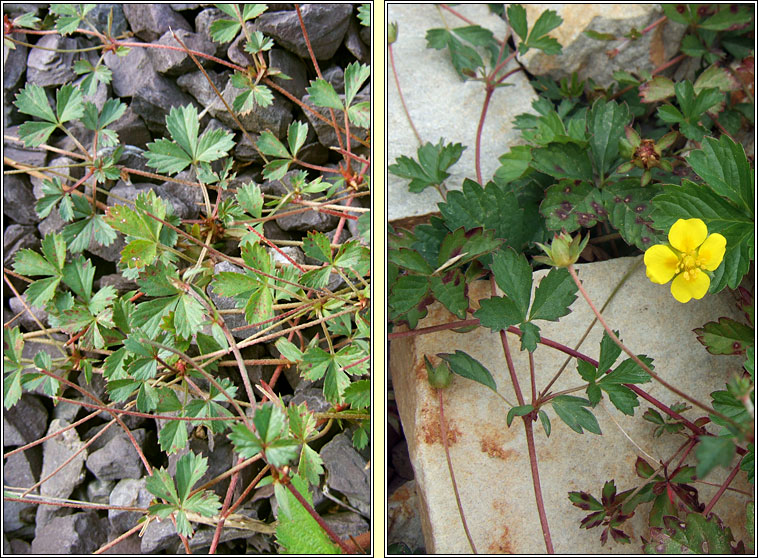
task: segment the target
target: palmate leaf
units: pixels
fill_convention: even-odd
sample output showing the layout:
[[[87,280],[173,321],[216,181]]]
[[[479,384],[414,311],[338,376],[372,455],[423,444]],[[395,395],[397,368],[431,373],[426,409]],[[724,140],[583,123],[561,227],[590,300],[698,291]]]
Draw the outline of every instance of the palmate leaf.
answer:
[[[319,78],[311,81],[311,85],[306,90],[311,97],[313,104],[317,106],[326,107],[338,110],[345,110],[345,106],[334,88],[330,83],[323,79]]]
[[[417,150],[418,162],[407,156],[401,156],[397,158],[396,162],[388,167],[389,172],[404,178],[411,179],[409,190],[413,192],[419,192],[429,186],[441,185],[450,175],[445,171],[459,160],[465,148],[460,143],[443,145],[444,139],[441,138],[436,145],[429,142],[423,145]]]
[[[478,361],[463,351],[458,350],[453,354],[439,354],[438,356],[448,363],[452,372],[465,378],[472,380],[485,386],[497,392],[497,388],[496,383],[490,371]]]
[[[697,328],[693,330],[697,335],[698,341],[705,346],[709,353],[714,354],[745,354],[746,349],[752,342],[754,338],[754,330],[750,327],[726,317],[722,317],[716,322],[708,322],[701,328]]]
[[[549,230],[564,230],[571,233],[581,227],[591,227],[604,218],[607,212],[603,207],[603,194],[592,183],[585,181],[576,182],[573,180],[563,179],[548,188],[540,205],[540,213],[545,217],[546,225]]]
[[[16,100],[14,103],[21,113],[38,117],[47,122],[57,124],[57,120],[50,106],[44,90],[41,86],[27,82],[23,90],[16,94]]]
[[[370,76],[371,70],[368,65],[353,62],[347,66],[344,72],[345,90],[345,105],[349,107],[361,87],[367,78]]]
[[[56,103],[57,119],[59,123],[64,123],[79,118],[83,115],[84,109],[82,98],[82,94],[80,89],[69,84],[65,84],[56,93]]]
[[[507,248],[494,253],[491,266],[497,285],[514,304],[518,312],[518,319],[515,323],[525,320],[531,299],[532,273],[531,267],[523,254],[517,254],[512,248]]]
[[[348,107],[347,111],[349,120],[353,125],[364,128],[370,128],[370,113],[371,107],[370,102],[366,101],[357,103]]]
[[[594,416],[586,407],[590,406],[590,402],[586,399],[568,395],[560,395],[551,399],[552,406],[558,415],[570,428],[578,433],[582,434],[584,429],[599,435],[602,434],[597,420]]]
[[[578,288],[565,268],[552,268],[540,282],[535,292],[534,299],[529,316],[530,320],[541,319],[551,321],[556,321],[570,312],[569,308],[576,298]]]
[[[463,80],[475,73],[478,68],[484,68],[484,63],[480,55],[473,47],[463,43],[460,39],[461,35],[460,30],[466,28],[459,28],[451,30],[444,28],[437,28],[427,30],[426,38],[428,47],[440,50],[447,48],[450,54],[453,65],[460,78]]]
[[[613,166],[619,154],[619,141],[624,133],[624,126],[629,123],[630,115],[626,104],[619,104],[614,101],[607,102],[599,98],[587,114],[587,125],[590,136],[589,142],[596,168],[601,177],[606,176]]]
[[[232,133],[221,130],[207,131],[198,141],[199,121],[197,110],[192,104],[182,107],[172,107],[169,114],[166,118],[166,126],[174,142],[162,138],[148,144],[148,150],[146,154],[147,164],[161,172],[172,174],[183,170],[191,164],[197,165],[202,162],[211,162],[225,156],[234,145]]]
[[[688,513],[684,521],[673,515],[663,516],[662,527],[651,527],[649,533],[650,541],[643,537],[643,550],[649,554],[735,554],[735,549],[731,546],[734,539],[730,528],[725,526],[719,517],[712,514],[706,517],[699,513]]]

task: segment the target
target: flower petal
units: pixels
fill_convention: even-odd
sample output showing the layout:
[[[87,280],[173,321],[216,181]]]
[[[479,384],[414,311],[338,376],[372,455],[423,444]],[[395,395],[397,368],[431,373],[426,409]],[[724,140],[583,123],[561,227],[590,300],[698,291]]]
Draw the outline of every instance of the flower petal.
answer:
[[[700,299],[706,294],[710,285],[710,279],[707,274],[698,270],[694,270],[695,276],[693,279],[685,279],[684,273],[679,274],[673,281],[671,287],[672,294],[676,300],[682,303],[687,303],[691,298]]]
[[[664,284],[671,280],[677,272],[677,266],[679,262],[679,257],[668,247],[664,245],[656,245],[647,249],[644,255],[644,262],[646,266],[646,272],[647,276],[653,283]]]
[[[721,234],[715,233],[708,236],[708,237],[698,250],[698,262],[704,265],[707,270],[712,271],[716,270],[722,261],[725,253],[726,239]]]
[[[688,253],[698,248],[705,241],[708,234],[707,227],[701,219],[694,218],[692,219],[679,219],[671,228],[668,236],[670,244],[676,249],[684,253]]]

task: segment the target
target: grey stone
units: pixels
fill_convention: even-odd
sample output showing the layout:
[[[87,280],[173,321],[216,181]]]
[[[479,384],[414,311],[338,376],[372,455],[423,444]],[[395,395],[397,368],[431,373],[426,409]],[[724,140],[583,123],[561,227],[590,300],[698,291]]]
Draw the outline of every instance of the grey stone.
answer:
[[[387,508],[388,525],[387,538],[387,544],[404,543],[413,550],[424,547],[424,540],[422,531],[420,505],[416,490],[416,480],[409,480],[392,493],[388,499]]]
[[[119,436],[115,436],[100,449],[93,451],[86,460],[86,467],[100,480],[119,480],[125,478],[139,478],[143,472],[143,465],[132,444],[125,434],[119,432]]]
[[[172,554],[171,549],[177,547],[178,539],[176,529],[169,518],[159,521],[153,520],[146,528],[141,540],[140,548],[143,554],[153,554],[165,549],[168,554]]]
[[[353,447],[350,437],[344,432],[335,437],[323,447],[319,453],[323,460],[325,469],[329,472],[327,483],[330,490],[336,491],[344,495],[350,504],[368,518],[371,510],[370,477],[371,473],[370,468],[366,469],[366,462]]]
[[[147,508],[154,497],[146,488],[146,478],[140,479],[124,479],[119,481],[113,489],[110,495],[109,502],[110,506],[138,507]],[[121,534],[134,527],[142,516],[144,515],[138,512],[116,509],[110,509],[108,512],[108,518],[113,532]]]
[[[247,41],[247,39],[244,33],[239,33],[237,37],[229,43],[229,46],[227,50],[227,56],[230,61],[240,66],[245,67],[253,65],[253,57],[243,49]],[[245,23],[248,33],[251,34],[255,32],[256,26],[251,20]]]
[[[354,512],[348,511],[326,514],[323,517],[326,524],[329,525],[340,538],[347,539],[351,536],[357,536],[370,530],[370,524],[358,514]]]
[[[152,140],[150,133],[141,117],[132,110],[131,106],[127,106],[123,116],[107,127],[117,133],[120,143],[129,146],[134,146],[142,149],[146,149],[146,144]],[[122,164],[129,166],[129,164],[122,159]]]
[[[200,106],[206,107],[218,99],[217,95],[203,73],[199,70],[191,72],[188,72],[177,78],[177,84],[184,90],[197,100]],[[207,70],[208,75],[219,92],[223,91],[226,84],[230,76],[230,72],[217,72],[213,70]]]
[[[185,18],[178,14],[167,4],[146,4],[123,4],[123,10],[133,33],[141,39],[147,42],[155,41],[170,29],[192,31]]]
[[[74,80],[77,76],[73,68],[74,62],[83,55],[75,52],[63,52],[82,48],[86,46],[90,46],[89,41],[82,39],[62,36],[58,34],[51,34],[42,36],[30,52],[27,59],[27,82],[44,87],[61,85]]]
[[[180,90],[173,82],[156,73],[153,79],[143,85],[133,98],[131,107],[138,115],[142,117],[150,131],[155,134],[166,134],[165,120],[171,108],[192,104],[191,98]]]
[[[174,214],[178,215],[183,218],[187,217],[189,211],[185,204],[176,196],[153,184],[147,183],[136,183],[128,184],[120,180],[109,192],[108,201],[108,206],[125,205],[134,209],[134,204],[125,202],[115,196],[134,202],[140,194],[148,192],[152,190],[162,199],[170,204]]]
[[[125,278],[121,273],[110,274],[104,275],[95,281],[99,288],[103,288],[107,286],[113,286],[117,291],[120,294],[137,289],[137,284],[134,280]]]
[[[204,208],[204,200],[200,186],[192,186],[172,181],[166,181],[158,188],[163,192],[180,200],[186,207],[186,218],[196,218]],[[174,178],[190,182],[196,181],[196,174],[194,170],[189,169],[178,173]]]
[[[352,5],[346,4],[307,4],[301,7],[301,13],[315,56],[319,60],[324,60],[332,57],[342,42],[346,32],[353,9]],[[309,55],[296,11],[293,10],[263,14],[256,19],[257,28],[265,34],[272,37],[277,44],[303,58],[308,59]]]
[[[345,39],[345,45],[349,52],[361,62],[366,64],[370,64],[370,54],[371,56],[370,42],[364,42],[361,37],[361,26],[356,19],[351,19]]]
[[[114,263],[119,261],[121,257],[121,252],[126,245],[125,236],[118,232],[115,240],[109,245],[102,245],[92,238],[87,249],[88,252],[103,259]]]
[[[434,5],[408,4],[390,4],[388,8],[388,21],[402,21],[401,30],[393,49],[398,78],[411,116],[423,141],[436,144],[443,137],[446,143],[460,143],[467,147],[459,161],[447,171],[452,175],[444,182],[448,189],[460,189],[464,178],[475,178],[475,137],[484,97],[484,88],[480,82],[462,81],[455,71],[447,54],[427,48],[425,36],[430,28],[445,27],[440,15]],[[505,80],[514,86],[497,89],[492,97],[483,131],[481,166],[483,180],[488,182],[500,164],[497,158],[520,141],[520,132],[513,127],[514,116],[533,111],[531,103],[538,98],[522,71]],[[408,180],[389,174],[387,185],[387,208],[389,222],[438,212],[437,204],[443,200],[435,189],[429,188],[418,194],[409,194]],[[400,155],[415,157],[419,144],[410,126],[401,104],[394,78],[388,78],[387,119],[388,141],[387,162],[392,165]],[[505,37],[506,26],[503,20],[490,12],[486,5],[467,5],[456,8],[461,14],[491,31],[499,38]],[[514,62],[507,67],[514,70],[518,66]],[[462,21],[455,26],[466,25]]]
[[[276,223],[283,231],[306,231],[315,230],[323,232],[327,231],[336,227],[339,219],[333,215],[310,209],[309,210],[289,215],[285,215],[276,219]],[[299,171],[291,170],[280,180],[264,182],[261,186],[261,190],[264,194],[268,194],[278,196],[283,196],[291,191],[291,180]],[[299,206],[293,204],[289,204],[279,212],[286,212],[297,209]],[[317,196],[311,195],[306,195],[304,199],[313,199]]]
[[[70,429],[57,436],[43,442],[43,455],[42,478],[46,477],[54,471],[64,462],[79,451],[84,445],[75,429]],[[66,498],[72,493],[74,489],[84,478],[83,465],[88,454],[85,448],[73,458],[69,463],[50,478],[41,484],[40,489],[42,495],[61,498]],[[51,434],[69,426],[68,422],[55,418],[51,422],[46,434]]]
[[[252,133],[245,134],[239,133],[239,139],[236,143],[234,150],[235,159],[245,162],[249,162],[259,164],[263,164],[264,161],[256,146],[252,142],[258,142],[259,135]]]
[[[644,29],[663,15],[661,5],[647,4],[602,4],[580,5],[564,4],[551,6],[564,20],[563,24],[550,33],[563,47],[561,55],[546,55],[535,48],[519,59],[530,73],[537,75],[547,75],[556,80],[569,76],[576,70],[580,79],[592,78],[599,86],[607,86],[613,81],[612,74],[620,70],[633,73],[653,70],[677,54],[682,37],[687,27],[668,20],[636,40],[628,42],[622,37],[633,28]],[[614,35],[621,39],[613,41],[599,41],[586,36],[584,32],[590,30]],[[527,21],[535,21],[548,6],[527,5]],[[617,55],[612,58],[605,54],[621,46]]]
[[[9,305],[14,314],[21,314],[17,322],[28,331],[33,331],[41,329],[38,320],[43,326],[47,327],[48,314],[45,310],[39,307],[33,307],[28,304],[25,294],[22,294],[21,297],[13,297],[9,299]],[[27,307],[30,309],[34,317],[30,316]],[[21,300],[27,303],[25,307]]]
[[[364,26],[359,23],[359,35],[364,44],[371,45],[372,39],[371,26]]]
[[[222,11],[214,7],[210,7],[202,10],[195,18],[195,28],[196,32],[205,36],[208,40],[212,40],[210,33],[210,27],[216,20],[229,18]],[[218,56],[222,55],[226,49],[226,43],[219,43],[213,42],[215,46],[215,55]]]
[[[298,159],[308,163],[322,165],[327,162],[330,154],[330,150],[319,142],[310,142],[312,143],[307,143],[302,147],[298,153]]]
[[[332,405],[324,398],[323,389],[314,387],[307,387],[303,389],[297,389],[291,401],[294,405],[306,404],[309,411],[317,413],[328,411]]]
[[[82,99],[83,103],[91,102],[97,107],[98,111],[102,111],[105,103],[110,97],[110,92],[109,85],[102,82],[98,82],[94,92],[90,95],[84,93],[86,92],[82,89],[83,94]],[[75,137],[86,145],[89,145],[82,136],[82,134],[87,133],[94,134],[94,132],[81,125],[76,120],[71,124],[77,124]],[[80,86],[86,77],[87,76],[83,76],[73,82],[73,86]]]
[[[292,79],[281,79],[276,77],[272,77],[273,82],[275,83],[298,99],[302,98],[306,93],[306,88],[309,84],[307,76],[307,69],[302,60],[288,51],[283,49],[274,47],[268,53],[270,68],[279,70]]]
[[[406,441],[402,440],[392,448],[391,455],[391,459],[393,467],[396,473],[406,479],[410,480],[414,478],[414,475]]]
[[[10,542],[10,554],[16,555],[25,554],[32,554],[31,545],[23,539],[11,539]]]
[[[3,469],[3,480],[5,486],[21,488],[29,488],[35,484],[39,476],[39,463],[36,468],[31,460],[33,454],[40,453],[28,450],[11,455],[5,459]],[[10,535],[23,536],[33,536],[37,505],[31,503],[11,501],[4,501],[3,506],[3,532]],[[37,488],[31,494],[39,494]]]
[[[110,494],[115,485],[115,481],[109,480],[101,480],[96,478],[96,479],[87,483],[86,489],[88,502],[108,505]]]
[[[149,51],[154,68],[160,73],[172,76],[181,75],[197,67],[191,57],[184,52],[170,49],[156,48]],[[169,31],[161,36],[159,40],[153,44],[177,47],[181,48],[181,44],[174,36],[174,32],[189,50],[200,52],[211,55],[215,54],[215,44],[201,34],[183,30]],[[207,58],[196,56],[196,59],[205,67],[211,63]]]
[[[32,554],[90,554],[107,541],[107,531],[104,523],[94,511],[89,511],[52,519],[37,535],[32,542]]]
[[[344,70],[340,67],[335,65],[325,69],[322,73],[323,78],[334,87],[335,91],[339,94],[344,94]]]
[[[141,92],[142,88],[159,76],[153,67],[150,55],[147,52],[147,48],[132,47],[126,55],[119,56],[111,52],[105,53],[104,62],[112,71],[111,85],[115,94],[121,97],[130,97]]]
[[[26,249],[37,249],[40,245],[40,240],[36,233],[35,227],[31,226],[15,224],[11,224],[5,230],[3,234],[3,262],[5,267],[11,266],[16,254],[19,250]]]
[[[26,176],[21,174],[4,175],[3,186],[3,213],[12,220],[20,224],[37,224],[40,220],[35,211],[34,206],[36,201],[33,194],[31,184]]]
[[[542,551],[544,542],[534,498],[527,446],[522,424],[506,425],[506,407],[500,397],[480,384],[456,376],[444,395],[444,411],[450,434],[450,454],[468,524],[479,552],[490,553],[508,551],[515,554]],[[389,368],[419,492],[427,553],[448,554],[470,552],[450,484],[447,461],[439,433],[439,398],[425,378],[423,356],[462,349],[492,372],[500,394],[515,401],[500,336],[484,328],[467,333],[441,332],[392,341]],[[630,442],[630,438],[651,455],[665,459],[677,451],[681,443],[676,436],[652,437],[650,424],[640,417],[650,405],[642,399],[634,417],[623,415],[606,400],[593,410],[604,435],[576,434],[547,407],[553,430],[548,440],[538,422],[534,423],[536,452],[545,507],[556,553],[589,555],[610,552],[596,536],[589,537],[578,525],[587,512],[572,506],[565,495],[570,491],[589,490],[596,496],[605,481],[613,477],[620,492],[640,484],[633,465],[639,452]],[[610,327],[619,330],[623,342],[636,354],[644,353],[654,359],[655,372],[699,401],[710,401],[710,392],[724,388],[724,379],[741,369],[744,357],[709,355],[691,330],[723,316],[739,319],[731,293],[707,294],[703,299],[680,305],[671,295],[669,285],[655,285],[646,278],[644,264],[632,273],[602,314]],[[576,265],[577,272],[592,300],[600,307],[632,265],[638,263],[639,257]],[[559,322],[540,321],[540,336],[573,348],[595,316],[581,295]],[[537,389],[542,389],[566,360],[564,353],[539,345],[533,356]],[[530,369],[528,354],[519,350],[520,342],[516,335],[507,334],[512,360],[524,395],[529,397]],[[744,499],[730,490],[720,500],[721,519],[733,528],[744,524]],[[573,361],[552,387],[553,393],[583,385]],[[437,302],[417,327],[437,326],[455,319]],[[592,328],[579,350],[597,359],[603,331],[599,324]],[[681,399],[654,381],[638,386],[668,406]],[[469,296],[474,309],[481,298],[492,296],[489,281],[469,284]],[[647,513],[638,513],[624,524],[624,530],[637,536],[647,531]],[[709,480],[719,486],[731,470],[718,467],[709,474]],[[699,484],[700,501],[708,502],[718,488]],[[753,490],[744,478],[737,477],[733,488]],[[702,411],[691,410],[682,414],[691,421],[702,415]],[[628,545],[611,545],[612,552],[628,552]],[[546,269],[534,273],[535,283],[546,275]]]
[[[325,146],[335,146],[339,145],[333,125],[331,123],[331,116],[328,107],[322,107],[314,105],[310,100],[311,96],[307,95],[302,98],[303,103],[307,104],[318,113],[327,119],[326,122],[316,116],[310,111],[306,110],[305,113],[311,126],[315,129],[319,142]],[[367,130],[350,123],[350,131],[352,135],[358,138],[365,138],[367,134]],[[371,101],[370,97],[361,94],[354,96],[353,105],[363,102]],[[341,129],[344,129],[344,118],[337,121]],[[340,99],[344,104],[344,95],[340,95]],[[357,145],[356,141],[352,140],[350,145]],[[357,150],[353,148],[354,153]]]
[[[44,238],[47,234],[61,231],[67,223],[60,217],[59,209],[53,209],[47,217],[40,222],[37,227],[42,238]]]
[[[28,53],[28,47],[16,44],[14,49],[10,49],[4,42],[3,53],[3,83],[5,94],[7,97],[21,87],[22,81],[26,68],[26,61]],[[26,33],[14,33],[14,38],[23,41],[28,41]]]
[[[197,9],[204,6],[206,6],[209,4],[195,3],[189,3],[185,4],[177,3],[170,3],[169,6],[175,11],[188,11]]]
[[[260,133],[265,130],[270,130],[277,137],[285,137],[287,128],[292,121],[292,111],[290,102],[275,93],[271,104],[266,107],[256,106],[249,112],[243,115],[238,115],[239,121],[247,131]],[[235,119],[231,117],[221,101],[215,94],[212,103],[208,106],[211,116],[220,120],[228,127],[237,130],[241,129]],[[235,98],[244,91],[233,86],[230,79],[221,92],[226,103],[231,107]]]
[[[95,4],[92,10],[87,13],[87,19],[92,22],[100,32],[105,33],[108,31],[108,20],[112,10],[112,18],[111,23],[110,34],[113,38],[120,35],[127,31],[127,22],[124,13],[122,4]]]
[[[293,265],[292,261],[301,265],[305,263],[305,257],[303,252],[298,246],[283,246],[278,247],[279,251],[271,249],[270,252],[274,260],[275,264],[288,265]]]
[[[44,166],[48,152],[39,147],[27,147],[19,140],[9,140],[4,137],[4,157],[21,164],[33,167],[39,167]],[[18,138],[19,136],[19,126],[15,125],[6,128],[3,135]]]

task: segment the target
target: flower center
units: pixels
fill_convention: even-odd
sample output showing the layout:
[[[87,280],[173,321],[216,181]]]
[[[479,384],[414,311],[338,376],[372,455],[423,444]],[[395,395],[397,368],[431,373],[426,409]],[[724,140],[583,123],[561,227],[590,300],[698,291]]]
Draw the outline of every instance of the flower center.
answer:
[[[685,280],[690,281],[695,280],[701,270],[705,268],[704,262],[698,257],[697,250],[695,250],[688,253],[681,255],[677,267],[677,273],[682,273]]]

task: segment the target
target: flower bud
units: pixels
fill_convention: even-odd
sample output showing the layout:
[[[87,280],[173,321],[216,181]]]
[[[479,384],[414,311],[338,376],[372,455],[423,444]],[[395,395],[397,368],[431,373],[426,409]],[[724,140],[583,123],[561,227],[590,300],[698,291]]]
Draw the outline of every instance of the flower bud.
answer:
[[[424,359],[427,372],[428,381],[433,388],[440,389],[448,388],[452,381],[452,374],[446,361],[441,361],[439,365],[434,368],[425,354]]]
[[[388,45],[394,43],[397,39],[397,33],[398,27],[397,22],[389,22],[387,32],[387,37]]]

